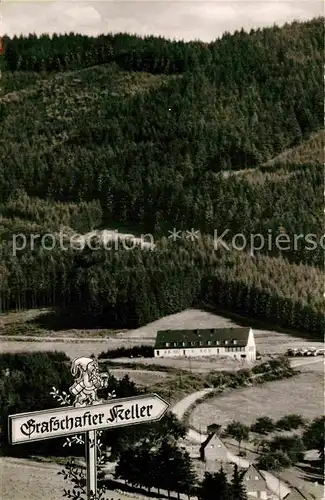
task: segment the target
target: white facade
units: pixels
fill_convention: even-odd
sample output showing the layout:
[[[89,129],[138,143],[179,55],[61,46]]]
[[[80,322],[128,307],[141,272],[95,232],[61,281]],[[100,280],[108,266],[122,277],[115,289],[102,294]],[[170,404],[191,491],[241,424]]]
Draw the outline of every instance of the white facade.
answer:
[[[246,348],[247,360],[251,362],[256,361],[256,347],[254,335],[252,328],[250,328],[249,333],[247,344],[245,350]]]
[[[245,347],[236,346],[236,340],[233,342],[229,342],[229,346],[225,345],[209,347],[210,345],[188,347],[186,342],[183,342],[183,347],[175,346],[173,342],[166,344],[166,347],[158,349],[154,348],[154,356],[160,358],[169,357],[167,358],[192,357],[219,356],[225,356],[240,360],[245,360],[251,362],[256,361],[256,346],[253,331],[250,327],[247,343]]]

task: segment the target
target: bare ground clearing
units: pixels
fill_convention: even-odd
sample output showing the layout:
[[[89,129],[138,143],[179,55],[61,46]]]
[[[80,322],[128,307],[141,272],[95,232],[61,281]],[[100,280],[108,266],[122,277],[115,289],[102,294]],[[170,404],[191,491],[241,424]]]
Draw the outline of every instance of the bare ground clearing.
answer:
[[[236,390],[226,395],[217,397],[201,404],[193,410],[190,419],[190,425],[197,429],[204,429],[208,425],[216,422],[224,426],[232,420],[238,420],[248,425],[253,423],[258,417],[267,415],[275,420],[288,413],[298,413],[311,419],[322,415],[324,410],[324,383],[322,373],[311,370],[288,379],[266,383],[260,386]]]
[[[49,309],[36,309],[19,312],[12,312],[0,315],[0,337],[8,338],[8,340],[18,340],[22,339],[51,341],[53,339],[102,339],[106,339],[122,331],[127,331],[120,329],[116,329],[94,328],[90,329],[70,328],[61,328],[53,330],[49,327],[42,326],[42,321],[49,322],[49,318],[54,312]]]
[[[32,309],[24,311],[16,312],[11,312],[4,314],[0,314],[0,331],[6,325],[14,323],[26,323],[27,321],[31,321],[41,316],[50,312],[50,309]]]

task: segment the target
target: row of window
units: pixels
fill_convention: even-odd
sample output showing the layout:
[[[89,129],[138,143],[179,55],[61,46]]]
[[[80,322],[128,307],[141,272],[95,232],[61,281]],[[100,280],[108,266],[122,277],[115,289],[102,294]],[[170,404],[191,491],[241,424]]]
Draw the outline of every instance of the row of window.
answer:
[[[211,349],[199,349],[201,350],[195,349],[190,349],[192,350],[187,349],[186,351],[176,350],[169,351],[171,350],[167,350],[161,351],[164,353],[162,354],[181,353],[184,355],[188,352],[190,351],[193,355],[194,354],[199,351],[202,353],[211,353]],[[156,352],[158,357],[160,355],[160,351],[158,349]],[[219,349],[217,349],[217,353],[219,353]]]
[[[243,352],[245,351],[245,347],[237,347],[235,348],[226,348],[225,351],[228,352]],[[209,349],[199,349],[201,350],[195,349],[191,349],[191,353],[194,354],[194,353],[199,351],[202,353],[211,353],[211,349],[207,348]],[[169,351],[171,350],[166,350],[165,349],[164,354],[168,354],[182,352],[181,350],[177,350]],[[185,355],[189,350],[188,348],[187,350],[183,350],[183,355]],[[157,349],[157,353],[158,357],[160,355],[160,351],[158,350]],[[217,349],[217,354],[219,354],[219,349]]]
[[[167,342],[165,343],[165,347],[180,347],[201,346],[211,346],[216,345],[217,347],[221,343],[217,340],[209,340],[205,342],[203,341],[179,342],[175,342],[171,343]],[[231,341],[232,344],[234,345],[238,344],[236,340]],[[225,340],[223,345],[228,345],[229,341]]]

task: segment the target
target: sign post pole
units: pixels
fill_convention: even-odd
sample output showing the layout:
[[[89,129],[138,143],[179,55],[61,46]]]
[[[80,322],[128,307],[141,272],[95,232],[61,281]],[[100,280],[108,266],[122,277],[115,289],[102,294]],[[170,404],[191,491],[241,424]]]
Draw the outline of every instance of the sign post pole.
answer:
[[[87,500],[91,500],[97,497],[97,435],[96,431],[88,431],[85,436],[85,441],[86,451],[85,455],[86,461],[86,467],[87,471],[86,475],[87,493]]]

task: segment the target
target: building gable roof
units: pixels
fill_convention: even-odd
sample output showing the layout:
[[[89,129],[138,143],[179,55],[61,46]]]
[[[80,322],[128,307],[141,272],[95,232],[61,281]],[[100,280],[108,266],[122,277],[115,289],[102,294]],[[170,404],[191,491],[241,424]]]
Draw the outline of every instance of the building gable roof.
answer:
[[[267,491],[267,484],[265,479],[263,475],[255,466],[251,464],[248,468],[248,469],[243,472],[242,478],[246,487],[248,492],[252,489],[254,491]]]
[[[202,444],[201,443],[200,449],[204,449],[212,442],[219,447],[221,447],[227,451],[228,451],[227,447],[225,445],[222,441],[215,433],[211,433],[205,440]]]
[[[258,480],[265,482],[265,479],[261,472],[252,464],[244,471],[243,477],[252,477],[250,476],[258,477]]]
[[[303,492],[303,491],[297,488],[294,488],[285,498],[285,500],[316,500],[316,497],[313,495],[307,492]]]
[[[249,336],[250,328],[230,328],[218,329],[212,328],[210,329],[199,329],[177,330],[162,330],[157,332],[155,347],[158,348],[165,347],[167,343],[171,344],[170,347],[181,347],[181,345],[177,346],[171,345],[174,343],[181,344],[186,343],[186,347],[191,347],[187,345],[189,343],[196,342],[195,346],[190,346],[192,347],[207,346],[209,341],[212,345],[216,345],[216,341],[218,341],[220,346],[226,345],[226,341],[231,345],[232,341],[236,341],[236,345],[241,346],[246,346]]]

